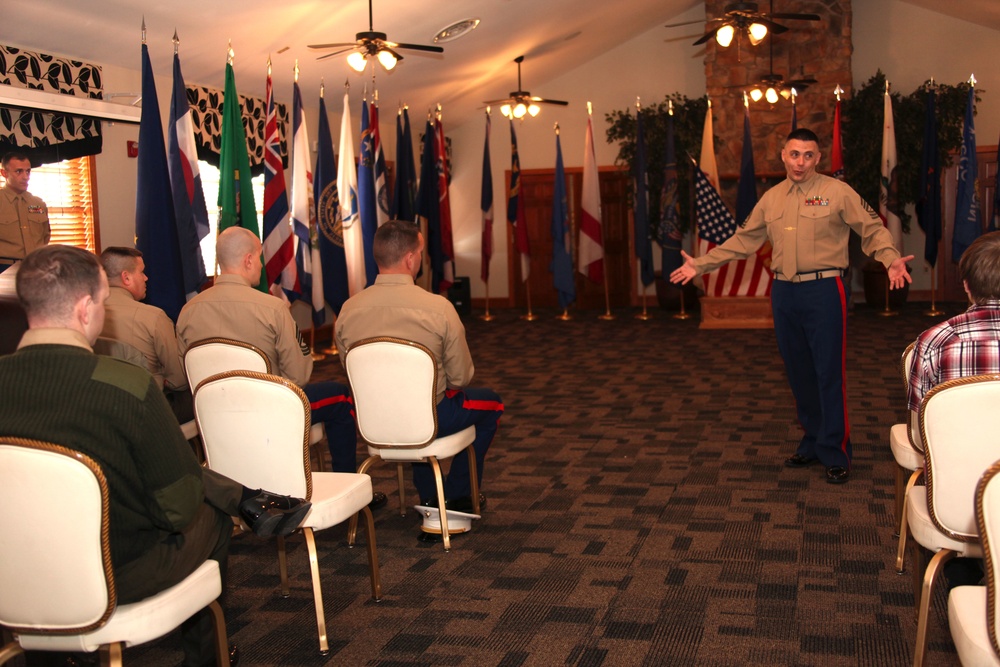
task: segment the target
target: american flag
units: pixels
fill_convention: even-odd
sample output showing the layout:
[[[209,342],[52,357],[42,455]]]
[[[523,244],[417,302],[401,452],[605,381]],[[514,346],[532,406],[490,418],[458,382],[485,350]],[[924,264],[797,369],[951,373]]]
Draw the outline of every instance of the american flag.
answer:
[[[706,293],[710,296],[766,296],[770,294],[771,280],[764,258],[757,252],[746,259],[731,262],[704,276]],[[695,169],[696,203],[697,221],[699,233],[699,254],[703,255],[724,242],[735,233],[737,225],[734,217],[720,196],[701,169]]]

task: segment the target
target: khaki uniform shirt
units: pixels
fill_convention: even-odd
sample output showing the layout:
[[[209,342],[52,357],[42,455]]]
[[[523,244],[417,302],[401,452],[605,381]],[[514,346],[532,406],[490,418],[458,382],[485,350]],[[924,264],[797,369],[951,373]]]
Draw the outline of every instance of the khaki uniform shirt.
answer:
[[[700,273],[710,272],[731,260],[747,258],[767,240],[773,244],[771,270],[776,275],[789,279],[796,274],[831,269],[846,269],[849,263],[848,242],[852,228],[862,238],[862,250],[887,267],[901,256],[893,245],[891,235],[875,211],[846,183],[821,174],[816,174],[800,184],[787,179],[766,192],[745,222],[726,242],[693,261]]]
[[[444,297],[430,293],[414,284],[408,275],[378,274],[374,284],[346,301],[336,322],[336,343],[342,363],[349,348],[360,340],[378,336],[394,336],[422,344],[432,352],[436,359],[438,373],[437,402],[444,398],[445,389],[466,387],[471,381],[474,373],[474,365],[466,340],[464,327],[453,305]]]
[[[249,286],[238,276],[225,274],[216,277],[214,286],[194,297],[182,308],[177,323],[177,339],[182,356],[192,344],[203,339],[215,337],[230,338],[251,344],[261,349],[270,361],[272,372],[302,386],[308,383],[313,367],[313,362],[309,348],[304,342],[287,306],[281,299],[261,292]]]
[[[101,336],[127,343],[141,352],[147,363],[147,368],[161,388],[165,386],[173,391],[187,388],[186,375],[178,349],[173,323],[162,309],[136,301],[127,289],[117,286],[112,286],[105,306],[106,316]]]
[[[47,206],[43,200],[27,192],[19,195],[7,185],[0,189],[0,258],[22,259],[33,250],[48,244],[50,239],[50,230]]]

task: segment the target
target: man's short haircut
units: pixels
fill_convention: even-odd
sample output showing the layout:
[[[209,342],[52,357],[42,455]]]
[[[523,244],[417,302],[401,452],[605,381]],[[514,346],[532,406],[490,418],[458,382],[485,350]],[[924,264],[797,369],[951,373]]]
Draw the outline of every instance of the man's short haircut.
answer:
[[[101,254],[100,259],[109,282],[116,283],[120,283],[122,272],[130,272],[135,270],[139,258],[143,256],[142,252],[134,248],[116,246],[112,246],[105,249]]]
[[[48,319],[62,319],[70,316],[74,306],[80,298],[87,295],[96,298],[101,287],[102,266],[94,254],[76,247],[63,245],[48,245],[31,252],[20,264],[16,278],[16,291],[21,303],[29,317],[42,317]]]
[[[255,251],[260,242],[259,238],[250,230],[240,227],[230,227],[218,235],[216,250],[217,260],[223,270],[237,269],[244,258]]]
[[[959,273],[962,279],[966,284],[971,297],[974,303],[981,304],[988,300],[1000,300],[1000,231],[983,234],[977,238],[965,251],[959,260]]]
[[[805,128],[797,128],[788,134],[786,138],[786,142],[793,140],[797,140],[807,142],[813,142],[819,144],[818,136],[812,130]]]
[[[377,265],[381,268],[387,268],[396,266],[406,254],[417,249],[420,244],[418,226],[412,222],[400,220],[391,220],[378,227],[374,237],[373,246],[373,255]]]
[[[18,151],[9,151],[3,155],[1,163],[3,169],[7,169],[10,161],[15,160],[30,161],[30,158],[25,153]]]

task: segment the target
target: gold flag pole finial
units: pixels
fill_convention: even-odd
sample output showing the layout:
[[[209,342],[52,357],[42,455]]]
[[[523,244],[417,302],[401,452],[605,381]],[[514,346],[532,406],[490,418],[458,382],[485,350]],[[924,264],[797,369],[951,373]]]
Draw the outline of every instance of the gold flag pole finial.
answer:
[[[706,95],[708,109],[711,109],[712,105],[712,101],[710,96]]]
[[[345,93],[350,91],[350,86],[349,79],[345,79],[344,90],[345,88]]]
[[[885,94],[888,95],[890,94],[890,83],[888,79],[886,79],[885,86]]]
[[[491,114],[491,107],[488,105],[485,110],[486,115],[488,118]]]
[[[560,127],[558,122],[554,122],[554,131],[557,136],[561,135],[560,134]]]
[[[970,74],[969,82],[970,86],[974,87],[976,85],[977,81],[973,73],[971,76]]]
[[[640,98],[638,95],[636,98],[636,106],[637,112],[640,111],[641,111],[641,107]]]
[[[174,33],[172,40],[174,47],[174,54],[177,55],[179,51],[179,39],[176,27]]]
[[[592,105],[591,101],[588,100],[587,105],[587,109],[588,115],[592,115]]]
[[[271,58],[269,53],[267,61],[267,75],[269,78],[272,74],[272,63]]]
[[[325,82],[324,78],[321,77],[320,96],[321,100],[322,99],[324,98],[325,88]]]
[[[227,64],[232,66],[234,62],[235,53],[232,47],[231,38],[228,43],[227,52]]]
[[[147,43],[146,26],[143,14],[141,25],[141,44],[145,45]]]
[[[742,92],[743,103],[746,109],[750,108],[749,107],[749,98],[747,93],[744,89]]]
[[[833,92],[838,102],[841,101],[841,95],[845,92],[843,88],[838,83]]]
[[[294,75],[294,82],[298,84],[299,74],[300,69],[299,71],[298,59],[296,59],[294,63],[293,73]]]
[[[674,114],[673,100],[668,100],[668,114],[671,116],[675,115]]]

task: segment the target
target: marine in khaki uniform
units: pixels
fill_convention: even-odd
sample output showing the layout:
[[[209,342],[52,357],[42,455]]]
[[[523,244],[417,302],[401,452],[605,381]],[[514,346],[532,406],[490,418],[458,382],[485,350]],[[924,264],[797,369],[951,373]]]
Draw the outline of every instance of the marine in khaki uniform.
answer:
[[[789,134],[781,154],[788,178],[766,192],[741,227],[726,242],[697,259],[681,251],[685,263],[671,274],[671,281],[685,283],[732,260],[747,258],[767,240],[772,243],[772,309],[775,333],[795,400],[800,423],[805,432],[795,454],[784,461],[786,466],[799,469],[819,462],[826,467],[826,482],[840,484],[850,477],[851,454],[845,382],[847,288],[842,278],[849,264],[848,240],[852,230],[861,237],[863,250],[886,267],[891,287],[896,288],[911,280],[905,264],[914,257],[901,257],[877,214],[848,184],[815,172],[821,157],[816,134],[801,127]]]
[[[187,380],[178,349],[173,323],[162,309],[140,302],[145,298],[147,278],[144,272],[145,264],[140,251],[125,247],[108,247],[101,253],[101,261],[110,284],[110,295],[105,305],[106,311],[105,323],[100,336],[127,343],[142,353],[147,363],[147,368],[162,388],[174,391],[187,390]]]
[[[0,264],[10,264],[12,260],[20,260],[33,250],[48,244],[51,236],[47,206],[43,200],[27,191],[31,170],[30,160],[22,153],[11,152],[4,155],[0,171],[6,183],[0,191]]]

